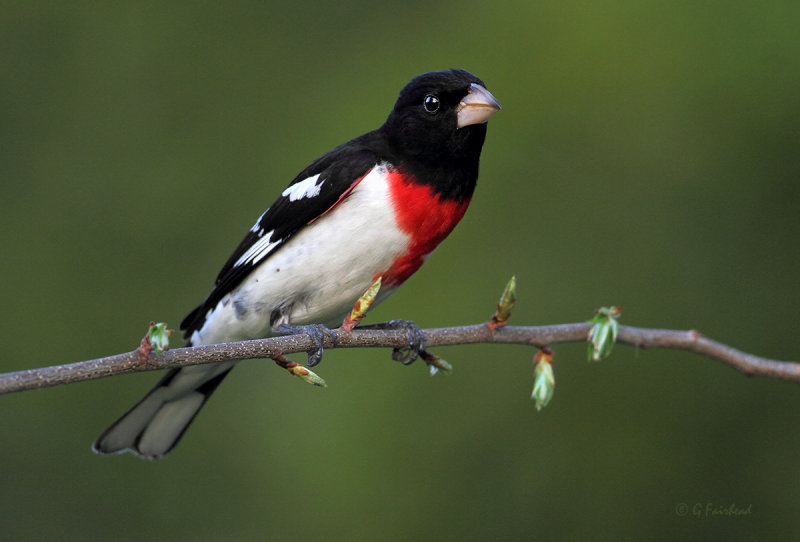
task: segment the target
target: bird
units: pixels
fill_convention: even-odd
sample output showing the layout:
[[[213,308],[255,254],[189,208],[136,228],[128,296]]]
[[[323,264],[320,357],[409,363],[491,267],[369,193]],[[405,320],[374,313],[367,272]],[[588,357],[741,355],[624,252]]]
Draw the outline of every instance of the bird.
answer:
[[[466,212],[477,183],[480,156],[487,132],[487,120],[502,108],[481,79],[460,68],[418,74],[404,86],[384,124],[321,155],[297,175],[253,225],[221,269],[207,298],[186,316],[180,326],[188,347],[268,337],[288,333],[308,333],[319,347],[309,358],[309,366],[320,360],[323,333],[342,324],[357,300],[379,278],[381,286],[372,307],[381,302],[417,271],[443,239],[448,236]],[[172,451],[207,400],[235,365],[235,361],[170,369],[147,394],[104,432],[91,446],[95,453],[107,455],[129,452],[144,459],[160,459]]]

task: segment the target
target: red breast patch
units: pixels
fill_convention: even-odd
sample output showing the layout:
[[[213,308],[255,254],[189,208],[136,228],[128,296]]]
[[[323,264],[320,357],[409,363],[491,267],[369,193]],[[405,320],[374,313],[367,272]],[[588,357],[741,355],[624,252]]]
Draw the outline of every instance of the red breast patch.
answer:
[[[424,263],[425,259],[450,233],[463,216],[469,204],[469,199],[461,202],[443,200],[427,185],[416,183],[412,177],[397,170],[390,170],[387,175],[391,200],[394,206],[395,216],[399,228],[410,236],[409,244],[405,253],[395,259],[387,271],[376,274],[375,278],[382,276],[384,285],[398,286],[410,277]]]

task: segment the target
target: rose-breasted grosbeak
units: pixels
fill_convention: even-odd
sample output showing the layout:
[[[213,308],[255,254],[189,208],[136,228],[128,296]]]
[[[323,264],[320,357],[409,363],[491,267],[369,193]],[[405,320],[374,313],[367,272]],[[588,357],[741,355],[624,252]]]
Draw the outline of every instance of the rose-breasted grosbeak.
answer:
[[[422,74],[406,84],[385,124],[326,153],[300,172],[274,203],[260,217],[220,271],[210,295],[182,321],[181,326],[189,345],[202,345],[266,337],[283,332],[320,332],[308,324],[339,325],[365,290],[380,276],[383,282],[375,302],[381,302],[415,272],[464,215],[476,185],[480,154],[486,133],[486,120],[501,108],[480,79],[461,69]],[[154,460],[170,453],[198,412],[235,363],[230,362],[171,369],[141,401],[99,436],[92,449],[107,455],[127,451]]]

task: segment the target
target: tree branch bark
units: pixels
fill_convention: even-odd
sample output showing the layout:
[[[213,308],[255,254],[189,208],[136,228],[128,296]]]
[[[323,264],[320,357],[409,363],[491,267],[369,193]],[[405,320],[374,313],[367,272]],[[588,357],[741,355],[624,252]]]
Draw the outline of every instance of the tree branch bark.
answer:
[[[173,349],[162,353],[148,352],[140,348],[131,352],[87,361],[8,373],[0,375],[0,394],[4,394],[102,378],[122,374],[217,362],[272,357],[277,355],[313,350],[314,344],[308,336],[294,335],[233,343]],[[727,364],[748,375],[760,375],[800,382],[800,363],[773,360],[749,354],[704,337],[696,331],[687,331],[648,329],[620,325],[617,342],[643,348],[668,348],[692,351]],[[485,324],[423,330],[426,348],[452,345],[484,343],[529,345],[538,348],[564,342],[586,342],[591,323],[577,323],[537,327],[515,326],[500,327],[493,331]],[[337,329],[324,343],[325,348],[405,347],[408,339],[405,330],[373,330],[355,329],[350,333]]]

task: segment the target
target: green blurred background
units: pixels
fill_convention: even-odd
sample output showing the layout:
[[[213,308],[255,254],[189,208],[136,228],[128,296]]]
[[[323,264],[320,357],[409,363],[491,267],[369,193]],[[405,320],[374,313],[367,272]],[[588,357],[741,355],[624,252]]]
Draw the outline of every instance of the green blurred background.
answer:
[[[800,251],[800,51],[798,2],[405,2],[108,2],[6,2],[0,10],[0,211],[3,372],[81,360],[133,349],[151,319],[177,324],[207,293],[218,269],[259,214],[311,158],[383,122],[403,84],[420,72],[459,66],[480,75],[505,108],[490,123],[478,189],[465,219],[424,268],[369,319],[411,318],[426,327],[484,322],[509,276],[516,274],[520,299],[512,324],[582,322],[600,305],[623,305],[625,324],[696,330],[750,352],[781,359],[797,359]],[[91,454],[91,440],[153,385],[157,374],[133,375],[1,397],[0,522],[5,540],[505,540],[602,538],[680,539],[776,538],[798,530],[800,386],[766,378],[749,379],[724,365],[684,352],[617,348],[607,362],[587,365],[583,344],[556,348],[556,396],[540,413],[530,401],[533,351],[519,346],[469,346],[437,349],[456,368],[452,378],[428,377],[424,365],[400,366],[384,351],[330,351],[319,370],[331,387],[321,391],[289,377],[270,362],[249,361],[233,372],[172,456],[157,463]],[[704,517],[707,505],[752,507],[746,517]]]

